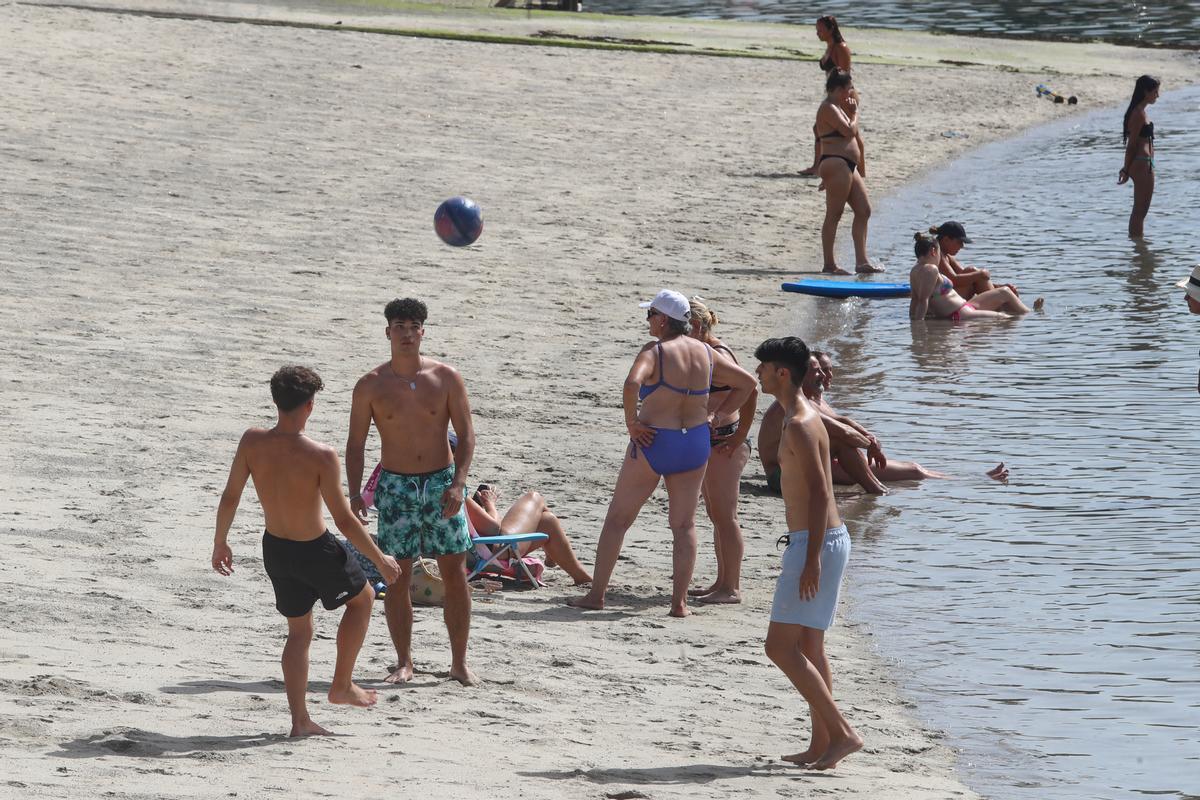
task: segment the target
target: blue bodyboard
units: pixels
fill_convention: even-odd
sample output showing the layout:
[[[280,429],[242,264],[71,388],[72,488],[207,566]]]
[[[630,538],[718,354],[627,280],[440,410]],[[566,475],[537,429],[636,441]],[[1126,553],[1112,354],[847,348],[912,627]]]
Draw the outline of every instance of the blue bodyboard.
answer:
[[[907,297],[911,294],[909,283],[889,283],[843,280],[811,279],[782,283],[782,291],[834,298],[862,297],[869,298],[884,298]]]

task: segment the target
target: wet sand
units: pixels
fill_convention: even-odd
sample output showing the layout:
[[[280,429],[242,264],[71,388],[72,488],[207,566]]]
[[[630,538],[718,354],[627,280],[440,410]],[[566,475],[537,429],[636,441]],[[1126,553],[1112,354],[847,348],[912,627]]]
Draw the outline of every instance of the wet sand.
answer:
[[[278,658],[284,635],[258,551],[261,517],[249,492],[231,537],[237,574],[223,579],[208,568],[215,505],[239,431],[273,418],[265,380],[283,362],[310,364],[326,379],[309,432],[342,447],[354,379],[387,356],[381,307],[395,295],[419,295],[431,305],[425,352],[459,366],[472,397],[479,443],[471,482],[497,483],[510,501],[525,487],[544,492],[589,564],[624,445],[619,384],[646,331],[638,302],[665,285],[705,297],[724,319],[719,332],[745,361],[781,305],[802,302],[777,292],[779,280],[818,269],[822,195],[796,172],[811,158],[810,124],[820,93],[818,68],[806,62],[555,49],[0,5],[0,66],[10,83],[0,142],[2,316],[0,526],[9,548],[0,570],[8,591],[0,656],[0,796],[46,791],[117,798],[375,794],[384,791],[473,798],[517,791],[528,797],[725,797],[737,794],[969,797],[937,732],[918,724],[861,622],[845,614],[830,636],[839,701],[869,743],[832,775],[812,775],[777,761],[804,746],[807,712],[761,651],[783,524],[781,501],[757,493],[762,474],[751,464],[743,497],[746,603],[668,620],[670,545],[663,494],[655,495],[628,536],[607,611],[583,615],[562,605],[575,591],[563,572],[549,571],[550,587],[477,602],[470,659],[487,686],[469,691],[444,680],[449,651],[438,611],[417,610],[415,684],[386,690],[370,712],[312,703],[313,718],[346,737],[290,742]],[[1072,112],[1032,96],[1037,77],[1004,69],[863,63],[859,69],[871,189],[877,197],[972,146]],[[1117,75],[1077,67],[1075,46],[1059,44],[1060,84],[1091,108],[1124,100],[1134,73],[1149,70],[1180,81],[1195,57],[1138,50],[1111,65]],[[461,192],[483,205],[487,228],[476,247],[451,251],[430,230],[436,202]],[[314,702],[328,687],[337,615],[318,612],[311,685]],[[362,679],[381,678],[393,658],[380,610],[359,662]],[[696,582],[712,576],[711,548],[704,546]],[[195,9],[197,4],[139,3],[140,8]]]

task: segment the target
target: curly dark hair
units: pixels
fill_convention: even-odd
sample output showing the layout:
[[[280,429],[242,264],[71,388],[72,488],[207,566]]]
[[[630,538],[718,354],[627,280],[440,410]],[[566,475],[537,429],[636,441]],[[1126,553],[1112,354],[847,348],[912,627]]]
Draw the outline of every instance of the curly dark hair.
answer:
[[[810,352],[806,344],[799,337],[788,336],[766,340],[756,348],[754,355],[756,359],[763,363],[767,363],[786,368],[789,372],[793,386],[799,387],[808,369]]]
[[[269,382],[274,403],[281,412],[290,412],[303,405],[313,398],[317,392],[325,388],[322,379],[314,370],[301,366],[285,366],[276,371]]]
[[[427,318],[428,312],[425,303],[413,298],[397,298],[388,303],[385,308],[384,313],[389,324],[396,321],[415,321],[423,326]]]

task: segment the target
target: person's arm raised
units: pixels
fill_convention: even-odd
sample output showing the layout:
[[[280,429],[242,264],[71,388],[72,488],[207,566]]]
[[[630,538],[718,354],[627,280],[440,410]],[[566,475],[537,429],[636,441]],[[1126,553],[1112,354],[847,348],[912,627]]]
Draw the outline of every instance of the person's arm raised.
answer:
[[[245,445],[249,432],[242,436],[235,453],[228,477],[218,505],[214,545],[211,560],[212,568],[220,574],[226,576],[233,573],[232,551],[226,541],[250,472],[245,452]]]
[[[457,444],[454,450],[454,476],[451,484],[444,491],[442,497],[443,517],[448,519],[456,514],[462,506],[467,478],[475,447],[475,438],[468,397],[464,381],[457,371],[447,367],[449,384],[448,389],[448,409],[450,420],[457,438]]]
[[[340,476],[341,469],[336,452],[331,448],[322,448],[318,480],[322,499],[332,515],[336,527],[354,546],[361,553],[369,559],[378,569],[386,584],[390,585],[398,579],[400,572],[396,559],[382,553],[350,505],[342,491]]]
[[[352,404],[346,450],[346,467],[347,487],[350,494],[350,507],[360,520],[365,522],[367,518],[366,505],[361,496],[361,488],[365,462],[365,447],[370,428],[372,417],[368,377],[363,377],[357,383],[353,391]]]

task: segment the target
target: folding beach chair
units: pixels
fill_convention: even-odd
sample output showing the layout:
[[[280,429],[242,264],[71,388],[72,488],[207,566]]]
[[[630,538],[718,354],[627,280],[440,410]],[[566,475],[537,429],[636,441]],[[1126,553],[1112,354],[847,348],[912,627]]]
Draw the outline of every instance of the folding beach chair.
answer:
[[[476,562],[474,568],[469,571],[468,581],[475,579],[482,572],[493,566],[500,568],[500,560],[506,560],[509,565],[514,565],[514,573],[518,570],[531,585],[539,588],[545,585],[533,572],[519,553],[519,547],[522,543],[533,542],[545,542],[549,537],[546,533],[536,533],[473,537],[473,543],[476,547]],[[482,550],[487,550],[487,555],[483,554]]]

